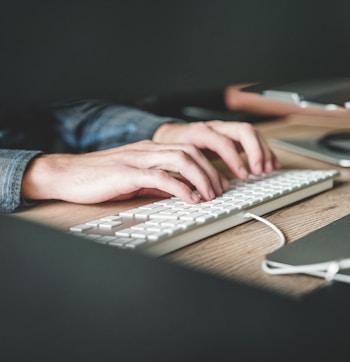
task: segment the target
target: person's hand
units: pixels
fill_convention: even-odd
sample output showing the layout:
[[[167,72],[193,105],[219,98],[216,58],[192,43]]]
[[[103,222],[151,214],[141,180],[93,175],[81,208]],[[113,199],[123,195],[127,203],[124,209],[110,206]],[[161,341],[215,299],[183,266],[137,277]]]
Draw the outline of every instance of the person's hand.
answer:
[[[208,150],[214,153],[224,161],[235,176],[242,179],[248,178],[249,171],[255,175],[260,175],[263,173],[271,173],[273,170],[281,167],[280,163],[268,145],[266,141],[254,126],[248,123],[239,122],[209,121],[207,122],[196,122],[185,124],[163,124],[156,132],[153,139],[157,142],[162,143],[174,142],[178,143],[191,144],[202,150]],[[240,156],[243,151],[246,155],[248,160],[250,170],[247,170],[244,162]]]
[[[28,200],[39,200],[56,199],[79,203],[97,203],[112,200],[120,200],[148,194],[156,195],[164,197],[174,195],[189,203],[196,203],[202,200],[211,200],[228,188],[228,180],[216,170],[202,152],[192,145],[178,144],[160,144],[150,141],[142,141],[140,142],[117,148],[78,155],[62,154],[42,155],[34,159],[29,165],[24,175],[22,183],[22,197]]]

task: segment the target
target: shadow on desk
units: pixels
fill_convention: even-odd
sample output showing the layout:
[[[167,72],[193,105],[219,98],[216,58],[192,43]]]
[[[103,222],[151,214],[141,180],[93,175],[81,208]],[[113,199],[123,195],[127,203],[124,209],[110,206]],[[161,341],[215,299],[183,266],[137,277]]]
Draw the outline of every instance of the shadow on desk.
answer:
[[[192,270],[161,259],[156,259],[95,243],[40,225],[13,217],[0,215],[1,239],[0,245],[2,260],[0,264],[0,274],[2,290],[1,305],[1,360],[76,361],[249,361],[267,360],[271,361],[340,360],[348,348],[347,326],[350,318],[347,309],[350,293],[350,289],[342,289],[341,300],[337,300],[336,293],[331,296],[319,294],[300,300],[291,299],[201,272]]]

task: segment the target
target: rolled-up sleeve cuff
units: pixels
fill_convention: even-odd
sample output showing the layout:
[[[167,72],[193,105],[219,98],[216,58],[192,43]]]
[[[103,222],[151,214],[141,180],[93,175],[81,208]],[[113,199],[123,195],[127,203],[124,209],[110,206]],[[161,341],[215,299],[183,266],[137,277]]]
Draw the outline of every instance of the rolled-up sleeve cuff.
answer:
[[[27,204],[21,197],[21,186],[24,173],[29,162],[35,157],[42,153],[41,151],[13,150],[1,150],[0,155],[0,190],[1,194],[0,205],[0,211],[3,213],[10,213],[20,206]]]

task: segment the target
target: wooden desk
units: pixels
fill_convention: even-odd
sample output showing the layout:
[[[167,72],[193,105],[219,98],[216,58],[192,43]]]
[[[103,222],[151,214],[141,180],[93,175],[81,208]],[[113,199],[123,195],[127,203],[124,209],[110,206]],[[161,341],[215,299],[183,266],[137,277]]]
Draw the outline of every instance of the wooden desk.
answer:
[[[275,233],[263,224],[256,221],[249,221],[230,230],[223,232],[165,256],[169,260],[235,280],[239,280],[293,296],[297,297],[324,285],[324,281],[312,277],[296,275],[290,276],[271,276],[264,273],[261,268],[261,263],[265,255],[271,251],[279,243]],[[270,221],[277,225],[285,234],[289,243],[313,230],[317,229],[350,212],[350,169],[337,168],[341,174],[337,180],[334,189],[328,191],[266,215]],[[58,228],[67,229],[72,225],[79,224],[103,216],[112,214],[150,202],[152,199],[138,199],[124,202],[113,202],[96,205],[80,205],[61,202],[47,202],[15,215],[28,219],[41,222]],[[333,129],[350,127],[350,120],[304,116],[292,116],[281,120],[263,123],[257,126],[268,139],[274,137],[319,135]],[[294,154],[274,147],[275,151],[285,168],[336,169],[332,165]]]

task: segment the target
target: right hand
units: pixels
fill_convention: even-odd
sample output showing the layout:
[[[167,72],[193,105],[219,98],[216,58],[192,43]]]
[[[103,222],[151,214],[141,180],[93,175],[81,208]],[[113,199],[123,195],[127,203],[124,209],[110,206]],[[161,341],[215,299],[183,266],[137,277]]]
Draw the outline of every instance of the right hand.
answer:
[[[29,165],[24,175],[22,183],[22,197],[28,200],[39,200],[56,199],[79,203],[97,203],[112,200],[122,200],[149,194],[165,197],[176,196],[189,203],[197,203],[201,200],[209,201],[222,194],[228,187],[228,181],[212,164],[199,149],[192,145],[180,144],[159,144],[152,141],[142,141],[117,148],[77,155],[65,154],[51,154],[38,156]],[[177,176],[181,174],[182,180]]]

